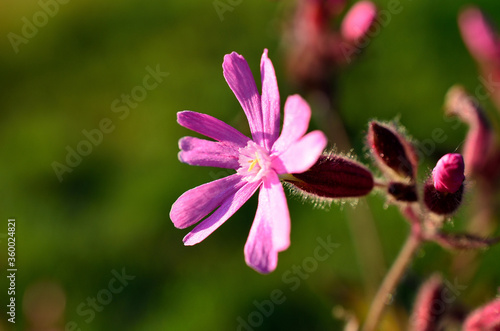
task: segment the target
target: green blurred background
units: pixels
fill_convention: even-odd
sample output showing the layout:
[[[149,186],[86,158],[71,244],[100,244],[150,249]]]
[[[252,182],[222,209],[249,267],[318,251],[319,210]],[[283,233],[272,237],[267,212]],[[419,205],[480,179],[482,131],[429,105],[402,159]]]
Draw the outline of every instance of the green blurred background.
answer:
[[[37,1],[2,0],[0,7],[0,129],[0,225],[0,266],[5,274],[7,255],[7,218],[16,218],[17,256],[16,325],[9,324],[2,308],[0,330],[31,330],[53,312],[58,330],[70,329],[71,321],[83,330],[234,330],[257,309],[255,303],[270,299],[272,291],[278,288],[286,299],[254,330],[341,330],[342,322],[332,316],[332,308],[341,306],[363,317],[374,291],[370,282],[380,282],[384,269],[392,263],[409,230],[396,207],[386,207],[383,195],[374,194],[368,198],[374,221],[359,218],[359,209],[335,204],[324,210],[293,196],[288,199],[292,218],[291,248],[280,254],[278,268],[271,275],[262,276],[246,266],[242,251],[257,205],[256,196],[210,237],[194,247],[183,247],[182,238],[189,231],[175,229],[169,218],[170,206],[184,191],[223,175],[219,169],[192,167],[177,161],[178,139],[192,133],[176,124],[176,112],[187,109],[207,113],[223,120],[248,133],[241,108],[223,78],[221,65],[224,54],[236,51],[245,56],[257,80],[261,53],[266,47],[275,66],[283,104],[287,95],[298,92],[286,79],[281,31],[288,3],[276,1],[242,1],[220,19],[211,1],[72,1],[60,5],[57,13],[15,52],[7,36],[11,32],[21,35],[24,16],[30,20],[41,8]],[[442,106],[446,89],[459,82],[472,91],[480,84],[476,66],[462,43],[456,23],[457,12],[468,2],[447,0],[438,2],[401,0],[402,11],[372,40],[361,58],[340,73],[339,101],[344,122],[360,160],[368,163],[363,141],[369,119],[390,120],[397,117],[417,141],[428,140],[436,127],[445,131],[447,137],[422,164],[421,172],[424,177],[438,157],[460,147],[467,129],[463,124],[457,129],[443,119]],[[434,271],[441,271],[450,282],[457,279],[450,266],[461,253],[451,253],[428,243],[419,253],[394,299],[400,317],[409,310],[418,285]],[[499,246],[482,252],[478,271],[457,299],[469,308],[494,297],[500,283]],[[52,167],[53,162],[65,163],[67,145],[74,150],[85,137],[81,131],[96,129],[103,118],[110,118],[115,128],[60,182]],[[112,109],[112,102],[141,84],[148,67],[157,67],[170,74],[122,119]],[[294,288],[282,278],[313,255],[319,239],[329,237],[339,245],[326,261],[320,262]],[[77,308],[109,287],[112,270],[136,276],[90,319],[90,313],[83,314]],[[369,274],[360,254],[358,234],[368,231],[378,240],[383,258],[379,273]],[[500,2],[491,0],[474,2],[487,11],[494,22],[500,22]],[[450,229],[461,230],[471,214],[463,207]],[[1,307],[8,303],[6,278],[0,278]],[[57,315],[61,294],[65,297],[64,313]],[[375,0],[380,9],[385,9],[388,2]],[[486,109],[495,117],[495,109],[487,102]],[[311,128],[319,127],[313,118]]]

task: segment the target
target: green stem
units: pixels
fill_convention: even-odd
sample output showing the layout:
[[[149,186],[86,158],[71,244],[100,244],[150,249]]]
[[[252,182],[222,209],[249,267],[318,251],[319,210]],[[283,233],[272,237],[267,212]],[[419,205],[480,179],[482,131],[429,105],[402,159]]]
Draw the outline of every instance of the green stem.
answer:
[[[383,314],[386,304],[386,300],[393,292],[400,280],[413,257],[413,256],[418,249],[421,243],[421,238],[417,235],[411,233],[405,243],[396,260],[392,266],[389,272],[384,279],[373,301],[371,306],[362,331],[375,331]]]

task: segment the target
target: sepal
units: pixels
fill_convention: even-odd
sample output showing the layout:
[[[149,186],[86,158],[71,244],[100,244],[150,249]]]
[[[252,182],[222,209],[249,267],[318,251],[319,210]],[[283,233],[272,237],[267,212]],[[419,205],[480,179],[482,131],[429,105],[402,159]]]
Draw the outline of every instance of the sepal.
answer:
[[[374,186],[374,181],[372,173],[364,166],[357,162],[346,157],[334,154],[323,154],[318,160],[310,169],[302,173],[293,174],[282,176],[282,180],[311,195],[321,198],[347,198],[364,196],[371,192]]]

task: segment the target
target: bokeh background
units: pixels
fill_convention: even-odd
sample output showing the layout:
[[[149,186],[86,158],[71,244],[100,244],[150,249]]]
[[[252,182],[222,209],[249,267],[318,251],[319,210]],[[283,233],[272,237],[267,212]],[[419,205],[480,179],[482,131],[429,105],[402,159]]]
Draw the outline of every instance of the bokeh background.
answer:
[[[15,52],[7,36],[11,32],[22,35],[23,16],[30,20],[42,9],[37,1],[1,0],[0,5],[0,196],[0,265],[5,275],[7,256],[7,218],[16,218],[17,260],[16,325],[6,322],[7,284],[5,276],[0,277],[0,330],[70,330],[74,327],[84,330],[234,330],[257,309],[255,304],[268,300],[277,288],[285,298],[254,330],[340,330],[343,323],[338,317],[342,308],[364,317],[376,284],[394,259],[409,230],[396,207],[386,205],[383,195],[374,194],[355,209],[349,203],[320,208],[291,195],[288,200],[292,218],[291,248],[280,254],[278,268],[271,275],[260,275],[245,265],[242,251],[258,203],[255,196],[209,238],[195,247],[184,247],[181,240],[188,231],[175,229],[169,218],[170,206],[183,191],[225,175],[218,169],[194,167],[179,163],[177,139],[192,133],[176,124],[176,112],[187,109],[208,113],[248,133],[242,110],[223,78],[221,65],[224,54],[236,51],[245,56],[258,81],[260,56],[266,47],[275,66],[283,104],[286,96],[297,92],[285,73],[282,29],[291,1],[240,1],[219,18],[212,1],[71,1],[59,5],[58,12]],[[480,84],[476,66],[462,42],[455,19],[467,1],[448,0],[436,2],[401,0],[402,12],[392,18],[353,64],[340,71],[338,100],[343,120],[358,159],[369,164],[363,142],[369,119],[398,119],[418,142],[428,140],[436,127],[445,131],[447,137],[423,161],[420,175],[425,176],[440,156],[461,147],[467,126],[454,127],[443,118],[442,106],[446,90],[458,82],[473,91]],[[451,253],[433,244],[425,244],[391,300],[394,319],[406,317],[419,284],[437,270],[447,279],[467,287],[456,298],[467,308],[474,307],[494,297],[500,284],[499,246],[481,252],[476,274],[464,281],[453,270],[453,262],[464,253]],[[68,147],[75,149],[85,137],[81,131],[97,129],[103,118],[110,118],[115,128],[59,182],[53,168],[53,162],[65,163]],[[149,66],[170,74],[125,116],[112,110],[112,102],[141,84]],[[320,237],[339,244],[327,260],[321,261],[293,286],[285,278],[312,255]],[[107,289],[115,271],[136,277],[92,315],[86,301]],[[474,2],[487,12],[494,22],[500,23],[500,3],[486,0]],[[448,229],[463,229],[471,215],[464,206]],[[379,258],[375,269],[367,267],[363,244]],[[498,117],[495,108],[486,100],[485,107],[492,116]],[[375,1],[379,8],[386,9],[387,1]],[[359,238],[368,231],[373,242]],[[322,125],[312,118],[311,130]],[[397,324],[387,321],[387,331]],[[359,209],[370,218],[359,218]]]

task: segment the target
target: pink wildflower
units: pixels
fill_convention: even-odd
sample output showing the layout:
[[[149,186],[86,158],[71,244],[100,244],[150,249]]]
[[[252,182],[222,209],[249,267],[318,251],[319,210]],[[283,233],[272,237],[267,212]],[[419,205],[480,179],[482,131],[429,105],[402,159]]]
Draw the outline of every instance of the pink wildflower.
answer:
[[[268,273],[276,269],[278,252],[285,250],[289,247],[290,219],[285,195],[279,176],[284,174],[305,172],[317,161],[328,141],[322,132],[314,131],[305,135],[311,115],[311,111],[307,103],[298,95],[290,96],[285,103],[283,128],[280,136],[280,103],[277,82],[273,66],[265,49],[261,61],[262,95],[259,94],[252,74],[246,60],[240,55],[234,52],[225,56],[223,64],[224,77],[240,103],[248,119],[253,141],[229,125],[209,115],[188,111],[178,112],[178,124],[216,140],[212,141],[189,137],[182,138],[179,143],[181,151],[178,156],[180,160],[191,165],[212,166],[237,170],[235,174],[197,187],[186,192],[178,198],[171,208],[170,216],[176,228],[186,228],[200,222],[184,239],[184,245],[193,245],[202,241],[227,220],[231,216],[260,188],[258,209],[244,249],[246,263],[258,272]]]

